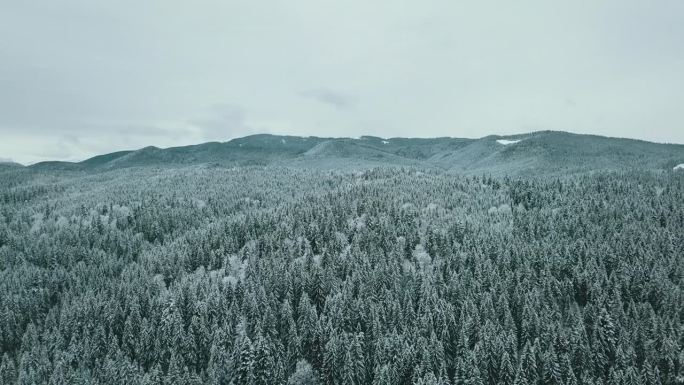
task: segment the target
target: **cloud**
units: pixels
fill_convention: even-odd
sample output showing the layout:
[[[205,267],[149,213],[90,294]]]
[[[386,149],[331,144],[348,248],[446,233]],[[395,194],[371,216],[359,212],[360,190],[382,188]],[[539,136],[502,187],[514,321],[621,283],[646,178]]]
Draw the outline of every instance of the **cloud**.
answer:
[[[684,143],[684,121],[679,100],[684,100],[684,76],[680,75],[684,56],[684,2],[677,0],[607,0],[599,2],[551,2],[540,0],[518,2],[427,0],[419,3],[376,0],[269,2],[269,8],[252,1],[201,0],[191,3],[178,0],[121,1],[5,1],[0,7],[0,36],[13,36],[0,44],[0,155],[22,162],[55,159],[81,159],[89,155],[152,145],[160,147],[231,138],[259,132],[327,136],[439,136],[476,137],[527,131],[530,127]]]
[[[299,92],[302,97],[320,102],[334,107],[338,109],[347,109],[354,106],[356,102],[355,98],[333,89],[324,87],[320,87]]]
[[[0,157],[0,163],[12,163],[14,162],[13,159],[10,158]]]
[[[39,135],[34,132],[8,131],[3,134],[0,143],[0,154],[11,154],[14,160],[23,164],[30,164],[47,160],[70,161],[81,161],[96,155],[123,150],[134,150],[150,145],[154,145],[158,147],[168,147],[199,143],[206,141],[204,137],[197,128],[186,124],[178,124],[171,122],[159,122],[139,125],[129,124],[108,124],[92,125],[89,130],[81,129],[47,131]]]

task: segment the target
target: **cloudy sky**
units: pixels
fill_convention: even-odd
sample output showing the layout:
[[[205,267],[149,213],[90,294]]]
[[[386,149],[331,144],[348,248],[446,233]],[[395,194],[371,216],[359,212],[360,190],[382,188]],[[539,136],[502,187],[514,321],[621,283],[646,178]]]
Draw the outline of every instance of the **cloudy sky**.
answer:
[[[449,0],[224,0],[218,1],[134,0],[5,0],[0,3],[0,157],[27,163],[48,159],[80,160],[96,154],[151,145],[163,147],[229,139],[255,133],[331,136],[437,136],[474,137],[548,129],[684,143],[684,0],[463,1]]]

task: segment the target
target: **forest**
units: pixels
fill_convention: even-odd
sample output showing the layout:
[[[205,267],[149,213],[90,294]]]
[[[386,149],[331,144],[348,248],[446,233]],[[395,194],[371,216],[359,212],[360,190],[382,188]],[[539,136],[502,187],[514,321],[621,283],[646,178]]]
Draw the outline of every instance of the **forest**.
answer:
[[[189,165],[181,167],[148,166],[96,171],[11,168],[0,171],[0,385],[59,384],[406,385],[683,384],[684,376],[684,172],[649,170],[602,171],[534,178],[493,175],[464,175],[413,167],[381,167],[358,170],[325,170],[254,166]]]

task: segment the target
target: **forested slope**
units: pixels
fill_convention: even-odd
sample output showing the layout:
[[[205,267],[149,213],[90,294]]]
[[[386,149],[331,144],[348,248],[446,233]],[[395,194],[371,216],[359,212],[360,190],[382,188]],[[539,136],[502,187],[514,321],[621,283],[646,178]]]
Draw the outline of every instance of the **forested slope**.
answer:
[[[146,147],[135,151],[124,151],[97,156],[78,163],[62,162],[42,162],[29,167],[34,170],[49,171],[65,170],[95,172],[134,167],[184,167],[190,165],[210,164],[228,167],[265,166],[331,170],[360,170],[378,167],[415,167],[447,171],[463,175],[536,176],[564,176],[595,171],[672,170],[676,165],[684,163],[684,145],[653,143],[644,141],[551,131],[542,131],[504,137],[490,136],[477,139],[445,138],[382,138],[367,136],[356,138],[329,138],[265,135],[252,135],[222,143],[214,142],[188,146],[167,148]]]
[[[235,168],[192,166],[125,168],[96,172],[13,169],[0,173],[0,384],[345,384],[672,384],[684,382],[684,204],[684,172],[661,171],[602,172],[541,179],[456,175],[439,170],[392,167],[350,172],[256,166]]]

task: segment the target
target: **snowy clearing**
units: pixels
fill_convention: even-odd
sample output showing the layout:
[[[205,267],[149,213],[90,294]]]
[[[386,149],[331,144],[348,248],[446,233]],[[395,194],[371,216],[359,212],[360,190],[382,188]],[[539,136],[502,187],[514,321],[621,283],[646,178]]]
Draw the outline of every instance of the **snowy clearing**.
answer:
[[[684,163],[680,164],[679,164],[673,168],[673,170],[684,169]]]
[[[500,139],[496,141],[498,142],[497,143],[504,145],[508,145],[513,144],[520,142],[520,140],[514,140]]]
[[[389,141],[385,140],[382,140],[382,143],[385,144],[389,144]]]

